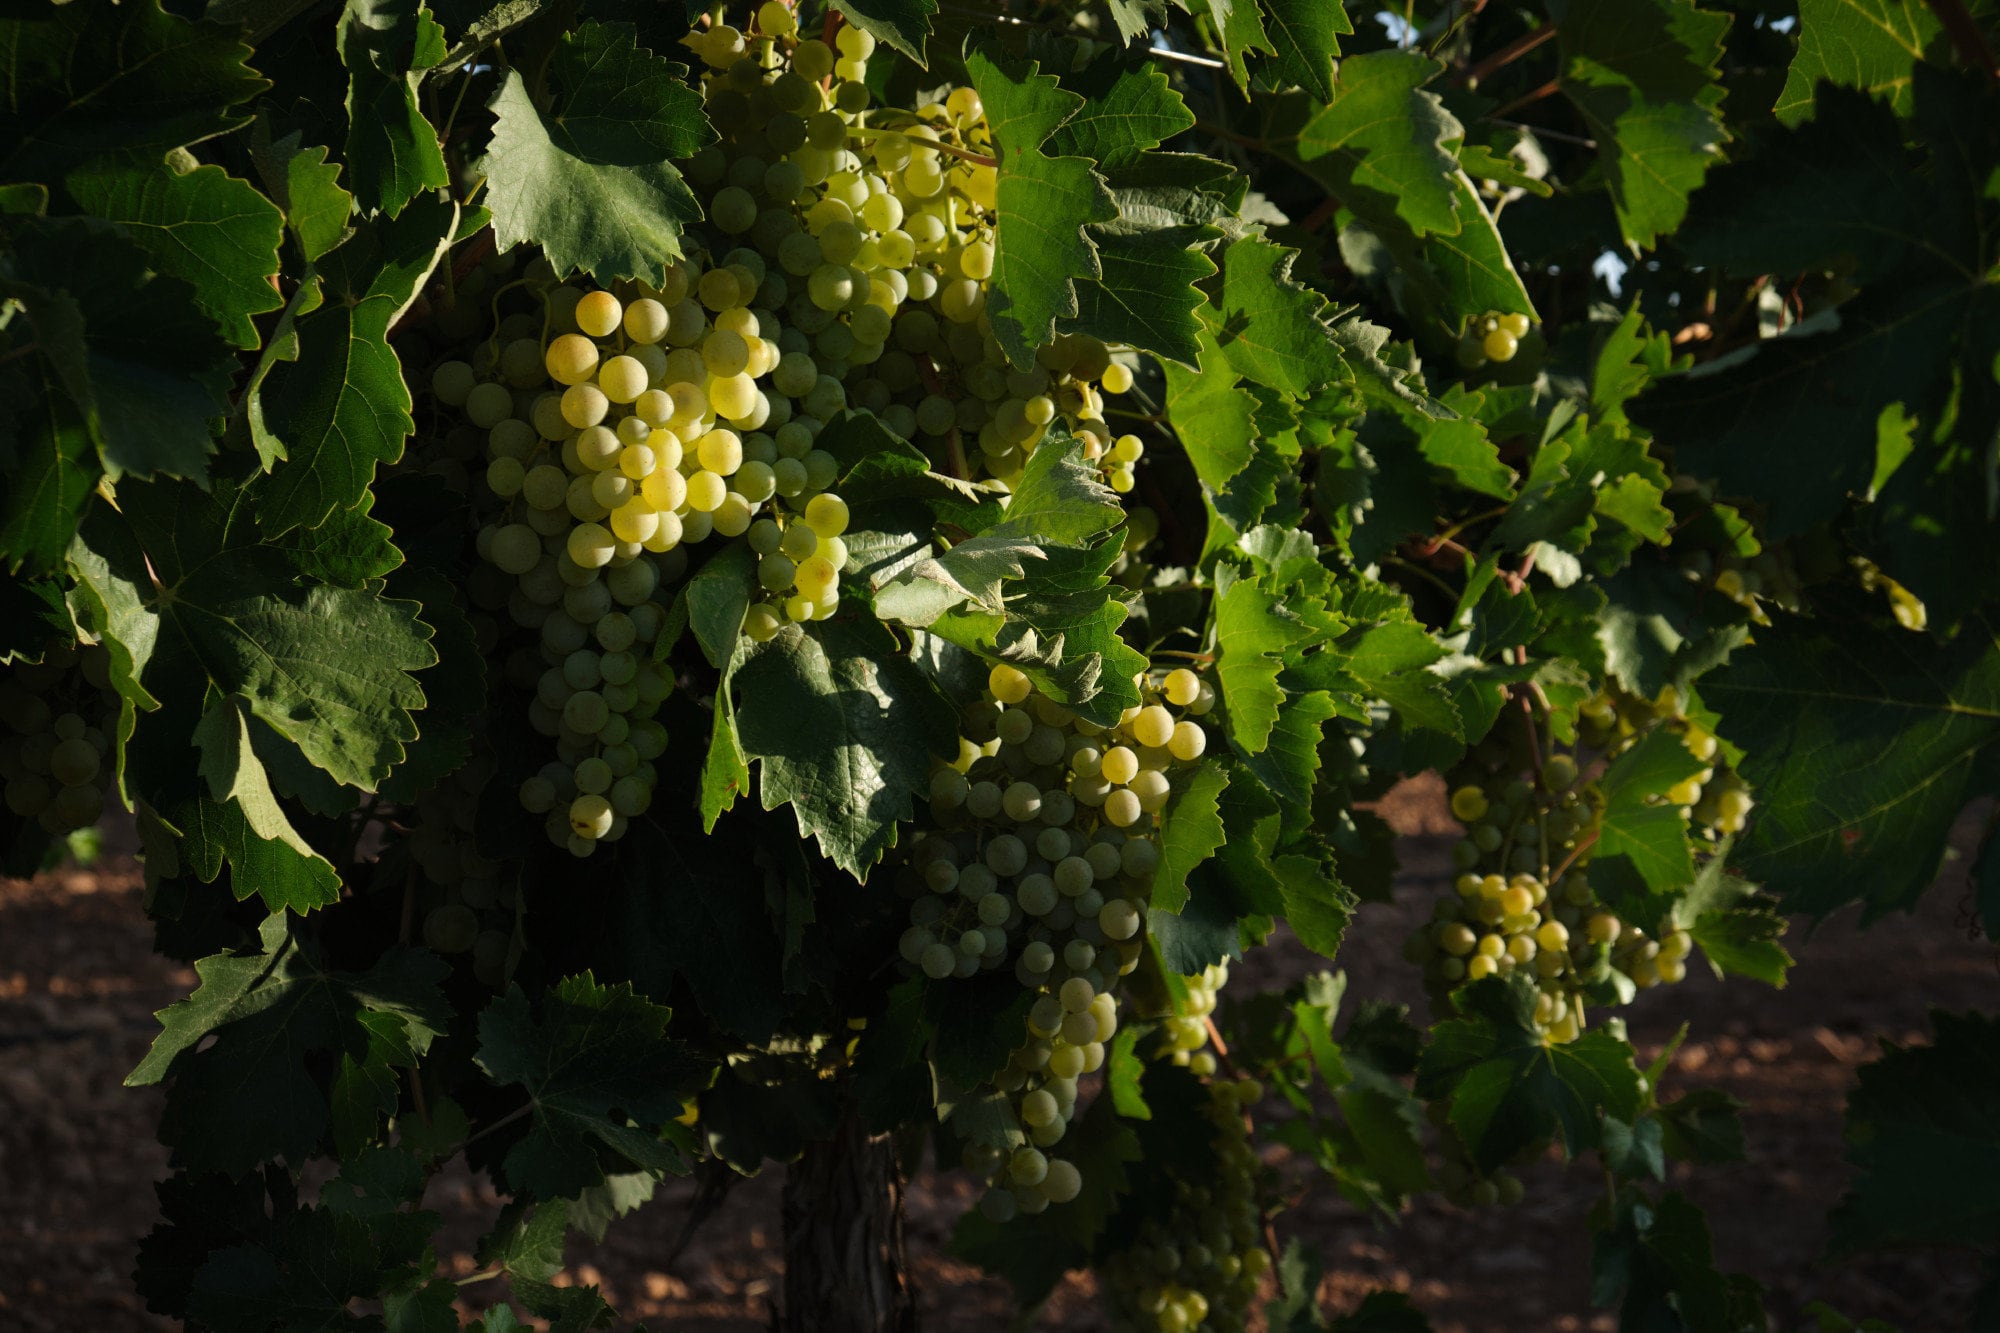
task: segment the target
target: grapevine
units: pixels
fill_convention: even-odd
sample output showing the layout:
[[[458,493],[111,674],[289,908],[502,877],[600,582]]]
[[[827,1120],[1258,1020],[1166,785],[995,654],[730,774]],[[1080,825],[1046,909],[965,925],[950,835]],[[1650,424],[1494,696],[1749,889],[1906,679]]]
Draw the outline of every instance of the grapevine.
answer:
[[[1995,933],[1994,852],[1953,827],[1996,784],[2000,543],[1992,539],[1996,110],[1990,16],[1941,3],[1877,24],[1838,5],[1767,14],[1710,0],[1574,0],[1535,11],[1425,2],[1383,15],[1325,0],[971,6],[878,0],[242,6],[79,0],[0,18],[0,841],[11,874],[88,856],[114,821],[139,848],[154,939],[197,978],[129,1081],[160,1087],[171,1167],[136,1280],[154,1313],[203,1329],[608,1327],[606,1294],[563,1273],[570,1233],[601,1235],[672,1176],[695,1175],[698,1224],[740,1176],[786,1168],[786,1333],[913,1326],[899,1191],[930,1170],[966,1199],[949,1246],[1038,1310],[1068,1271],[1093,1272],[1108,1327],[1155,1331],[1425,1326],[1403,1294],[1322,1310],[1308,1196],[1391,1223],[1428,1194],[1458,1208],[1520,1202],[1524,1164],[1556,1156],[1601,1183],[1589,1286],[1623,1326],[1739,1333],[1802,1314],[1762,1299],[1671,1180],[1741,1153],[1732,1104],[1648,1033],[1711,971],[1749,1006],[1787,977],[1791,918],[1910,909],[1954,850],[1976,868],[1967,915]],[[1931,1046],[1886,1052],[1851,1099],[1852,1194],[1829,1223],[1840,1252],[1991,1236],[1991,1189],[1934,1165],[1924,1146],[1966,1138],[1987,1018],[1939,1013]],[[1341,948],[1411,897],[1381,801],[1440,784],[1450,873],[1396,931],[1425,1013],[1347,992]],[[462,1169],[495,1201],[470,1274],[451,1265],[434,1183]]]

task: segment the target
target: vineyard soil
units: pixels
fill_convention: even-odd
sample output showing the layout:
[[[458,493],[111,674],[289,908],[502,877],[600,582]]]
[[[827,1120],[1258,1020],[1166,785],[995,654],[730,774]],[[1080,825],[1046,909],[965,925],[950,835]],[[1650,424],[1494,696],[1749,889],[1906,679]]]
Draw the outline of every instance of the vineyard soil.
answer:
[[[1824,1299],[1851,1318],[1880,1317],[1910,1331],[1963,1327],[1978,1274],[1966,1255],[1928,1250],[1820,1266],[1824,1214],[1844,1185],[1840,1113],[1855,1070],[1883,1041],[1919,1040],[1927,1006],[1990,1006],[2000,985],[2000,956],[1963,930],[1963,866],[1980,822],[1964,820],[1953,843],[1962,853],[1914,917],[1892,917],[1863,935],[1845,911],[1819,928],[1785,989],[1745,1006],[1743,986],[1723,987],[1701,975],[1631,1011],[1632,1035],[1648,1058],[1684,1019],[1694,1031],[1671,1076],[1679,1088],[1716,1085],[1743,1099],[1751,1162],[1692,1174],[1677,1166],[1673,1180],[1708,1211],[1719,1252],[1766,1285],[1776,1329],[1800,1329],[1800,1307]],[[0,1186],[0,1326],[28,1333],[131,1333],[172,1327],[145,1312],[129,1281],[135,1245],[155,1216],[151,1182],[165,1171],[165,1151],[152,1140],[160,1093],[120,1087],[157,1030],[150,1013],[186,993],[194,978],[151,954],[138,871],[128,855],[112,854],[99,867],[0,882]],[[1280,1224],[1325,1253],[1328,1308],[1338,1311],[1380,1285],[1410,1290],[1441,1333],[1576,1333],[1615,1326],[1589,1306],[1585,1216],[1594,1199],[1588,1173],[1549,1165],[1524,1174],[1528,1197],[1517,1209],[1471,1213],[1423,1200],[1398,1236],[1382,1232],[1323,1189]],[[599,1282],[630,1318],[681,1333],[754,1333],[781,1287],[780,1178],[775,1170],[738,1188],[669,1272],[659,1262],[679,1231],[694,1187],[678,1181],[599,1248],[572,1237],[568,1279]],[[1358,993],[1422,1001],[1397,948],[1445,881],[1446,819],[1436,794],[1419,787],[1394,794],[1388,814],[1421,837],[1406,843],[1396,903],[1362,910],[1340,958]],[[1002,1329],[1010,1309],[1006,1286],[945,1252],[950,1226],[973,1197],[968,1180],[923,1171],[910,1189],[909,1245],[926,1329]],[[430,1202],[447,1213],[448,1263],[469,1274],[476,1227],[494,1200],[458,1168],[434,1186]],[[1101,1326],[1087,1277],[1074,1276],[1056,1294],[1043,1327],[1080,1333]],[[1283,943],[1256,956],[1242,972],[1255,985],[1279,984],[1320,964],[1302,949]]]

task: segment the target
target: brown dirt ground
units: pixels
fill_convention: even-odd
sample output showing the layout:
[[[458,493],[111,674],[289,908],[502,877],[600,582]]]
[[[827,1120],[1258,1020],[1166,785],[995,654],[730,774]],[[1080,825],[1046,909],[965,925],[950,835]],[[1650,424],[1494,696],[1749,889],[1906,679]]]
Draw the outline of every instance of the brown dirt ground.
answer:
[[[1682,986],[1645,995],[1629,1014],[1633,1036],[1650,1056],[1683,1020],[1692,1025],[1666,1089],[1716,1085],[1744,1100],[1750,1162],[1672,1178],[1708,1211],[1723,1261],[1765,1283],[1775,1330],[1805,1330],[1804,1305],[1823,1299],[1852,1318],[1879,1317],[1910,1333],[1964,1329],[1978,1276],[1970,1254],[1924,1251],[1824,1264],[1825,1213],[1845,1186],[1840,1114],[1846,1089],[1881,1041],[1922,1041],[1931,1006],[2000,1008],[2000,954],[1965,930],[1964,862],[1958,860],[1916,914],[1884,921],[1862,934],[1845,913],[1789,940],[1801,961],[1783,992],[1693,973]],[[0,1327],[31,1333],[128,1333],[169,1328],[131,1293],[134,1245],[150,1225],[165,1154],[152,1138],[160,1093],[121,1087],[157,1029],[151,1013],[185,994],[194,976],[151,955],[138,870],[128,856],[111,856],[93,871],[64,870],[27,881],[0,879]],[[1546,1160],[1524,1174],[1528,1198],[1516,1209],[1469,1212],[1425,1202],[1385,1229],[1324,1188],[1279,1220],[1279,1233],[1319,1248],[1328,1268],[1321,1294],[1337,1313],[1379,1286],[1409,1291],[1442,1333],[1610,1333],[1616,1321],[1589,1305],[1586,1215],[1602,1191],[1591,1170]],[[738,1188],[668,1272],[658,1263],[684,1220],[693,1186],[677,1181],[598,1246],[572,1241],[570,1280],[601,1283],[626,1317],[686,1333],[747,1333],[765,1326],[780,1284],[779,1171],[769,1170]],[[1355,994],[1421,1001],[1398,946],[1446,882],[1447,823],[1434,787],[1394,793],[1386,812],[1409,837],[1395,902],[1362,910],[1340,958]],[[1007,1288],[945,1252],[951,1223],[973,1195],[962,1173],[921,1172],[909,1190],[909,1246],[926,1326],[934,1329],[1004,1329],[1009,1309]],[[431,1198],[454,1220],[449,1235],[470,1237],[494,1198],[482,1183],[447,1173]],[[1078,1333],[1103,1327],[1088,1277],[1074,1276],[1054,1294],[1040,1326]],[[1299,946],[1281,940],[1238,974],[1251,984],[1280,984],[1320,965]],[[457,1271],[472,1272],[469,1252],[446,1258]]]

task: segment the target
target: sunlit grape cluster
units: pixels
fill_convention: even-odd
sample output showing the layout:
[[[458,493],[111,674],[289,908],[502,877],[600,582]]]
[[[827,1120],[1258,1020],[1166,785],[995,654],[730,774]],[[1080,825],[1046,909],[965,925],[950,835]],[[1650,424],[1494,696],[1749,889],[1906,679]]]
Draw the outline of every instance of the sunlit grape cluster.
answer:
[[[8,669],[0,685],[0,771],[6,807],[13,815],[35,822],[44,833],[58,838],[95,825],[102,814],[113,773],[108,732],[116,727],[117,697],[110,681],[110,656],[100,645],[54,643],[37,663],[21,662]]]
[[[1263,1240],[1257,1164],[1243,1110],[1262,1095],[1254,1079],[1212,1081],[1203,1113],[1214,1129],[1216,1177],[1208,1183],[1173,1180],[1173,1205],[1163,1214],[1142,1221],[1136,1242],[1111,1254],[1101,1269],[1102,1287],[1116,1333],[1241,1333],[1262,1277],[1272,1262]]]
[[[466,337],[482,325],[478,296],[498,302],[516,288],[537,299],[533,312],[512,311],[469,358],[437,364],[430,385],[449,422],[439,467],[464,486],[467,431],[483,441],[482,485],[468,488],[481,515],[480,556],[515,585],[505,592],[475,580],[471,600],[540,635],[535,651],[508,657],[508,679],[536,694],[529,721],[556,742],[557,758],[521,785],[522,805],[547,817],[549,838],[580,856],[618,837],[650,803],[665,734],[653,717],[674,681],[654,660],[670,584],[687,570],[686,548],[711,539],[742,539],[752,550],[759,593],[742,626],[753,641],[838,613],[850,509],[834,488],[842,464],[819,440],[829,421],[858,408],[929,451],[938,470],[1005,489],[1053,424],[1076,431],[1114,489],[1130,491],[1142,444],[1105,426],[1101,394],[1129,388],[1133,373],[1094,338],[1060,336],[1023,372],[1008,366],[984,314],[995,251],[993,146],[976,92],[959,88],[913,112],[872,107],[863,79],[874,40],[858,29],[840,29],[834,45],[799,37],[789,9],[765,4],[750,35],[716,23],[688,39],[703,64],[702,95],[721,138],[684,164],[707,213],[660,282],[599,290],[532,260],[512,283],[505,257],[473,272],[439,328]]]
[[[1229,980],[1228,962],[1224,959],[1208,966],[1199,974],[1182,979],[1187,998],[1176,1002],[1174,1012],[1162,1021],[1162,1031],[1173,1063],[1186,1067],[1197,1076],[1206,1078],[1216,1074],[1217,1062],[1215,1053],[1206,1049],[1210,1036],[1209,1021],[1214,1011],[1220,990]]]
[[[1461,770],[1449,804],[1468,834],[1453,847],[1454,893],[1436,903],[1433,919],[1411,936],[1405,953],[1425,967],[1427,984],[1439,998],[1460,983],[1522,971],[1535,977],[1539,992],[1534,1020],[1557,1042],[1573,1041],[1586,1027],[1586,1004],[1616,1004],[1636,989],[1681,981],[1694,944],[1688,932],[1671,917],[1657,922],[1627,922],[1599,901],[1586,877],[1601,811],[1594,778],[1584,780],[1582,766],[1608,764],[1645,734],[1664,726],[1706,767],[1666,792],[1659,803],[1680,809],[1698,834],[1711,840],[1742,829],[1752,805],[1747,786],[1721,763],[1719,741],[1682,712],[1671,690],[1652,703],[1614,692],[1585,701],[1578,712],[1578,750],[1548,754],[1533,779],[1508,775],[1514,762],[1499,745],[1483,745]]]
[[[1458,353],[1461,364],[1468,369],[1477,369],[1488,364],[1504,364],[1513,360],[1523,339],[1527,337],[1532,326],[1527,314],[1495,311],[1470,320],[1461,335]]]
[[[985,303],[997,256],[995,147],[977,91],[961,86],[911,109],[876,106],[864,81],[876,41],[860,28],[841,27],[832,45],[799,36],[791,12],[775,2],[761,6],[751,33],[716,23],[686,40],[703,65],[707,112],[723,137],[689,161],[686,174],[708,197],[712,226],[764,258],[770,270],[763,301],[787,326],[779,388],[797,397],[822,375],[844,386],[851,405],[876,413],[890,429],[926,449],[940,473],[1010,482],[1058,420],[1080,434],[1114,490],[1130,491],[1143,444],[1135,435],[1115,435],[1106,424],[1102,397],[1130,389],[1133,370],[1095,338],[1064,334],[1040,349],[1028,370],[1012,369],[989,327]]]
[[[1200,718],[1214,706],[1214,689],[1185,668],[1140,681],[1144,698],[1108,729],[1091,723],[1035,691],[1027,675],[1003,663],[991,669],[987,695],[967,708],[959,759],[934,774],[930,805],[933,829],[915,844],[899,884],[910,903],[910,923],[899,946],[909,967],[939,982],[1012,964],[1016,980],[1036,994],[1024,1040],[996,1082],[1009,1095],[1028,1144],[1004,1161],[994,1149],[971,1149],[966,1164],[994,1182],[983,1206],[999,1220],[1073,1198],[1079,1176],[1041,1151],[1059,1143],[1076,1108],[1076,1079],[1099,1068],[1118,1023],[1113,987],[1137,965],[1153,873],[1159,861],[1158,818],[1173,793],[1175,775],[1199,760],[1208,743]]]

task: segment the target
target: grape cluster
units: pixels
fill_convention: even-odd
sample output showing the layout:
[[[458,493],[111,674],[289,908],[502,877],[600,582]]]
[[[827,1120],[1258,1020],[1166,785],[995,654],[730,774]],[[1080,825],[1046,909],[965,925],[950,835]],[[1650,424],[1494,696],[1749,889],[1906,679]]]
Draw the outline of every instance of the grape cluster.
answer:
[[[1104,426],[1101,395],[1130,387],[1132,371],[1093,338],[1057,337],[1026,372],[1009,368],[983,311],[994,260],[992,142],[976,92],[960,88],[914,112],[873,108],[863,78],[874,41],[862,30],[842,29],[834,46],[800,37],[784,5],[763,5],[752,35],[714,24],[688,40],[705,67],[702,95],[723,138],[685,163],[707,213],[658,285],[563,282],[538,258],[511,284],[503,261],[464,285],[445,334],[467,336],[483,324],[472,296],[526,289],[538,308],[507,314],[469,360],[444,360],[431,375],[432,396],[458,424],[445,434],[447,476],[473,459],[465,435],[480,436],[484,484],[467,487],[482,515],[478,553],[511,588],[474,581],[471,600],[540,635],[537,648],[508,658],[508,679],[535,692],[529,721],[556,743],[557,759],[521,784],[522,806],[547,818],[550,839],[583,857],[649,806],[665,734],[653,717],[675,682],[653,659],[666,618],[662,590],[686,571],[685,547],[715,537],[749,544],[762,597],[746,613],[743,632],[756,641],[838,612],[849,511],[834,487],[841,463],[817,442],[828,420],[862,408],[931,452],[938,469],[1006,489],[1048,429],[1059,421],[1082,436],[1113,488],[1129,492],[1143,445]]]
[[[965,1163],[993,1183],[982,1205],[997,1221],[1074,1198],[1081,1179],[1071,1163],[1051,1159],[1042,1151],[1060,1142],[1076,1107],[1076,1080],[1100,1067],[1118,1024],[1114,985],[1137,966],[1152,876],[1158,863],[1157,820],[1173,792],[1175,775],[1201,758],[1208,740],[1199,718],[1215,705],[1213,688],[1187,669],[1141,680],[1143,699],[1108,729],[1091,723],[1035,691],[1027,675],[1004,663],[991,669],[986,695],[966,710],[960,757],[934,774],[930,802],[933,830],[916,843],[898,885],[911,904],[899,951],[910,968],[940,982],[1012,964],[1017,981],[1035,994],[1024,1040],[995,1082],[1009,1096],[1028,1143],[1004,1160],[996,1150],[973,1148]]]
[[[1164,1215],[1144,1219],[1135,1242],[1111,1255],[1102,1266],[1103,1289],[1116,1333],[1239,1333],[1245,1326],[1260,1278],[1270,1267],[1270,1253],[1263,1248],[1257,1160],[1243,1111],[1263,1092],[1254,1079],[1210,1082],[1203,1113],[1216,1135],[1216,1178],[1204,1184],[1173,1178],[1173,1202]]]
[[[427,883],[423,898],[422,939],[431,950],[446,956],[470,954],[474,975],[487,986],[501,987],[523,949],[522,922],[524,903],[516,868],[479,853],[472,837],[479,801],[495,770],[490,755],[476,754],[450,776],[419,793],[408,815],[411,831],[403,847]]]
[[[987,291],[997,258],[995,147],[977,91],[958,87],[913,109],[875,106],[865,80],[876,41],[860,28],[841,28],[833,45],[799,36],[790,10],[775,2],[761,6],[750,34],[718,23],[687,39],[706,69],[704,91],[709,118],[724,137],[689,160],[686,174],[708,197],[710,223],[763,257],[771,271],[767,304],[794,334],[782,370],[799,394],[817,373],[845,387],[853,405],[876,413],[892,431],[928,450],[941,473],[1009,484],[1058,420],[1080,434],[1114,490],[1130,491],[1143,444],[1135,435],[1114,435],[1104,421],[1103,396],[1129,390],[1133,371],[1096,338],[1063,334],[1039,349],[1028,370],[1011,368],[986,320]]]
[[[18,663],[0,683],[0,771],[7,810],[57,838],[96,824],[103,812],[112,769],[108,731],[116,727],[117,696],[111,684],[109,653],[98,644],[51,645],[39,663]]]
[[[1207,1049],[1210,1035],[1208,1021],[1214,1011],[1220,990],[1228,981],[1228,963],[1226,959],[1206,967],[1199,975],[1183,978],[1186,998],[1175,1005],[1175,1012],[1163,1020],[1162,1029],[1172,1062],[1203,1078],[1213,1076],[1217,1068],[1216,1055]]]
[[[1529,316],[1519,313],[1490,312],[1469,322],[1461,335],[1458,352],[1460,362],[1466,369],[1475,370],[1489,364],[1504,364],[1513,360],[1523,339],[1528,336],[1531,326]]]
[[[1661,803],[1681,810],[1710,842],[1744,827],[1752,802],[1746,784],[1721,764],[1716,736],[1681,712],[1671,689],[1655,702],[1607,692],[1579,708],[1577,754],[1558,751],[1545,758],[1534,781],[1507,773],[1511,761],[1487,745],[1476,751],[1450,798],[1452,812],[1469,831],[1454,847],[1455,892],[1437,902],[1432,919],[1409,939],[1405,956],[1425,966],[1427,984],[1438,998],[1460,983],[1521,970],[1532,972],[1539,988],[1535,1020],[1554,1041],[1573,1041],[1586,1026],[1586,1004],[1614,1001],[1621,991],[1611,973],[1620,973],[1640,990],[1683,979],[1693,939],[1675,920],[1629,923],[1599,902],[1586,877],[1601,801],[1579,765],[1614,759],[1647,732],[1662,726],[1675,732],[1692,755],[1709,766],[1666,792]]]

